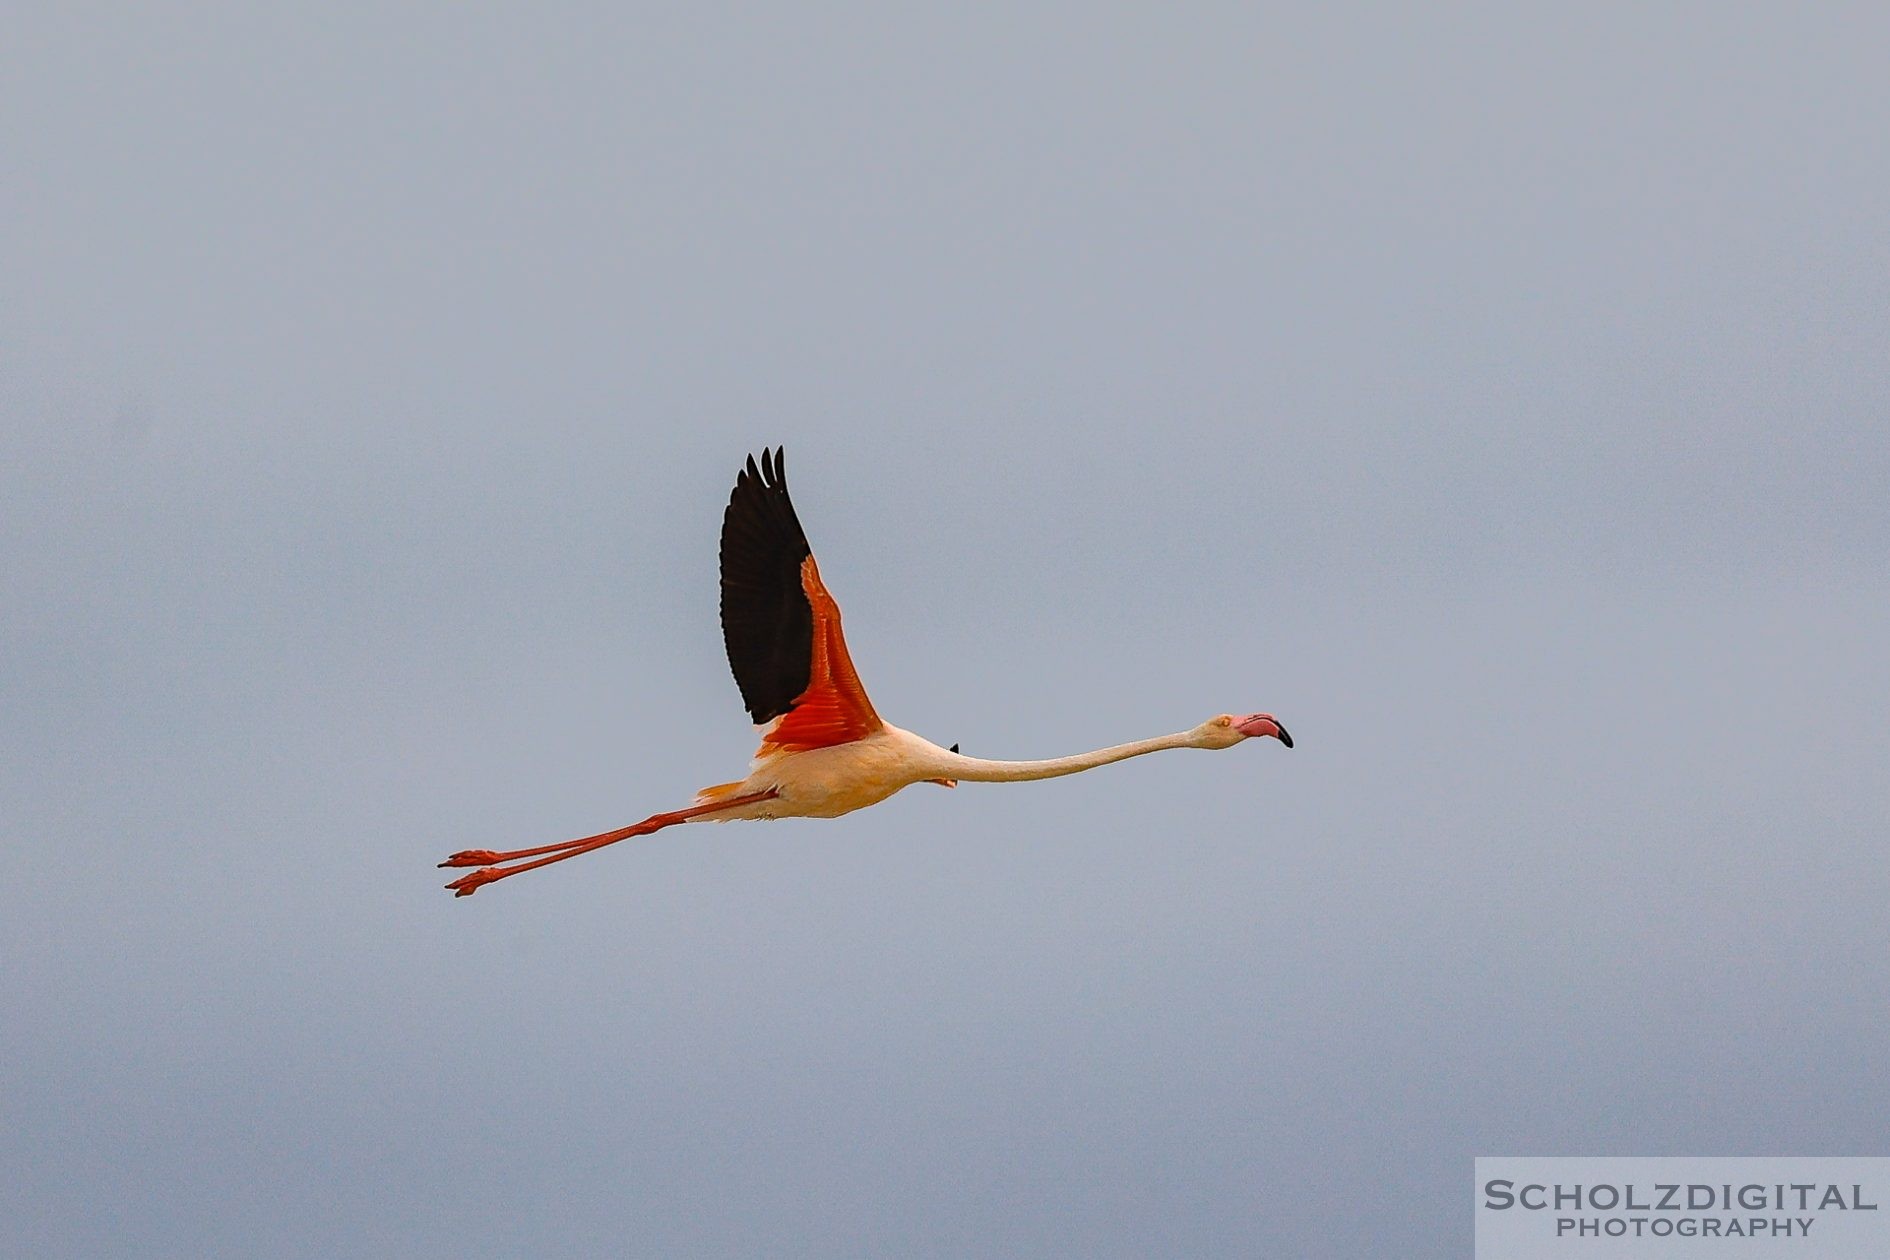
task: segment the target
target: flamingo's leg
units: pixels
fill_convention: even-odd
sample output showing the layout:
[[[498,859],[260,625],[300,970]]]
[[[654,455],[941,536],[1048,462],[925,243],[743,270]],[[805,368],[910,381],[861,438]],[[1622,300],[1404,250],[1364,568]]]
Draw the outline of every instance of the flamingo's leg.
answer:
[[[529,849],[505,852],[476,850],[459,852],[438,865],[445,867],[477,865],[481,867],[445,886],[458,897],[469,896],[481,887],[514,874],[542,867],[604,847],[631,836],[644,835],[696,817],[774,798],[779,793],[769,790],[655,815],[628,827],[590,837]],[[514,866],[502,867],[490,864],[518,861],[525,858],[537,858]]]
[[[562,850],[575,848],[597,842],[625,838],[635,833],[635,825],[597,835],[531,848],[512,851],[472,850],[457,852],[437,865],[442,868],[478,866],[516,861]]]

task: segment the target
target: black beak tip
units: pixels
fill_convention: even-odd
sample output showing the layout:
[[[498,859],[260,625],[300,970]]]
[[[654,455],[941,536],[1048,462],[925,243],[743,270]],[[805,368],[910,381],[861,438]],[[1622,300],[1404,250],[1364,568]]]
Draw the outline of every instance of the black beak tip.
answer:
[[[1279,726],[1279,732],[1278,737],[1281,743],[1286,747],[1290,749],[1294,746],[1294,742],[1291,736],[1283,726]]]

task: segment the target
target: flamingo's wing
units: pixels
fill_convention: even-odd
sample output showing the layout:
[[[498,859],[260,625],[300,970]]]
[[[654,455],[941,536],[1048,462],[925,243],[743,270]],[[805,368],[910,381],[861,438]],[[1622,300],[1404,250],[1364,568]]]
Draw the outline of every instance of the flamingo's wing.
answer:
[[[847,743],[879,730],[882,724],[853,669],[842,634],[839,608],[824,586],[788,494],[780,448],[763,452],[759,465],[751,454],[738,478],[725,513],[720,548],[722,625],[730,666],[753,720],[764,727],[762,752],[798,750]]]

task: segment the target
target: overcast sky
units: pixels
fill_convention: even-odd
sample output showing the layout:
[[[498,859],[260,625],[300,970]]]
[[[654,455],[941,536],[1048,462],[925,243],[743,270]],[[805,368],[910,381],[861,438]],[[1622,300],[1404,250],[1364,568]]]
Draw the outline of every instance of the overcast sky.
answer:
[[[0,59],[0,1131],[0,1252],[38,1257],[1465,1255],[1475,1154],[1884,1154],[1890,1002],[1890,491],[1890,20],[1864,6],[1103,6],[147,7],[42,5],[13,12]],[[1221,710],[1277,712],[1299,743],[1164,754],[1049,784],[918,788],[847,819],[675,830],[454,901],[433,863],[455,848],[533,845],[622,825],[741,774],[753,744],[716,627],[716,531],[741,458],[775,442],[879,711],[980,757],[1045,757],[1188,727]]]

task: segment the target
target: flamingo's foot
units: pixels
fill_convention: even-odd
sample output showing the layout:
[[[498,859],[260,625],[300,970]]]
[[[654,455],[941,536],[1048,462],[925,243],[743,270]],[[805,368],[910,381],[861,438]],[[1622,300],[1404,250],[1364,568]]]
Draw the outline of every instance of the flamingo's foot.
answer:
[[[438,868],[448,868],[489,865],[501,860],[501,855],[496,851],[480,849],[457,852],[444,861],[438,864]]]
[[[454,892],[456,898],[470,896],[483,886],[504,877],[509,872],[495,867],[487,866],[472,872],[444,886]]]

